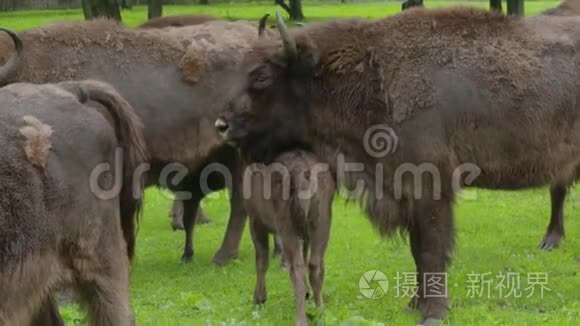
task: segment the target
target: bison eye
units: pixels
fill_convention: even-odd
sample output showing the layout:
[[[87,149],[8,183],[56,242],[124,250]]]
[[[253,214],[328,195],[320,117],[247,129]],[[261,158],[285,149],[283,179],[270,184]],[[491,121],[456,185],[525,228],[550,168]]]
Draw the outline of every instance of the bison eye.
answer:
[[[272,80],[270,71],[267,67],[263,67],[253,71],[250,76],[250,88],[254,90],[262,90],[270,86]]]

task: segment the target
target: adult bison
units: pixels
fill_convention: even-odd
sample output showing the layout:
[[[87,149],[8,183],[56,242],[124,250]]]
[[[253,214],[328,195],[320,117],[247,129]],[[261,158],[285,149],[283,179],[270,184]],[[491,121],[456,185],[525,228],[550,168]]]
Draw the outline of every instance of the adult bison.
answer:
[[[24,31],[20,35],[22,43],[14,33],[10,34],[17,45],[14,53],[9,38],[0,38],[0,57],[9,62],[0,71],[0,84],[18,81],[41,83],[63,80],[94,79],[110,83],[129,101],[145,124],[145,138],[151,153],[151,165],[147,180],[149,185],[158,185],[177,192],[184,203],[186,238],[183,259],[187,261],[193,256],[193,226],[199,202],[210,190],[223,189],[230,180],[221,173],[207,174],[208,169],[218,164],[231,172],[236,180],[237,153],[232,147],[223,144],[212,125],[225,101],[224,94],[232,73],[250,43],[257,38],[256,26],[247,22],[235,22],[215,21],[189,27],[141,30],[127,29],[113,21],[99,19],[94,21],[61,23]],[[232,208],[223,244],[214,257],[214,262],[221,264],[236,256],[246,217],[239,194],[234,187],[231,198]]]
[[[246,55],[236,94],[215,125],[227,141],[237,144],[246,155],[256,161],[268,162],[279,153],[294,147],[310,148],[337,169],[337,159],[362,163],[364,171],[337,177],[343,182],[364,180],[366,193],[363,197],[370,220],[385,235],[401,230],[409,233],[411,249],[418,273],[418,297],[412,300],[411,307],[419,309],[426,324],[433,324],[444,317],[448,306],[445,271],[450,260],[454,242],[453,201],[459,186],[514,190],[547,185],[569,185],[577,179],[580,165],[579,41],[580,19],[547,17],[525,20],[472,8],[446,8],[430,10],[416,9],[377,21],[345,20],[315,24],[289,34],[279,16],[280,39],[264,39]],[[381,135],[388,149],[372,147],[381,144]],[[467,171],[470,178],[460,178]]]
[[[179,27],[202,24],[209,21],[218,20],[218,18],[212,16],[206,15],[176,15],[172,16],[168,16],[160,17],[153,18],[144,23],[139,26],[139,28],[156,28],[175,27]]]
[[[180,27],[202,24],[209,21],[218,20],[218,18],[207,15],[172,15],[174,16],[155,17],[137,27],[142,29],[153,28]],[[171,208],[169,214],[171,218],[171,225],[174,230],[183,229],[183,221],[182,217],[183,213],[183,202],[180,200],[174,200]],[[205,215],[200,205],[197,211],[195,219],[197,224],[202,224],[209,223],[210,219]]]
[[[79,291],[91,325],[132,325],[132,317],[129,299],[129,264],[134,245],[135,221],[140,202],[143,182],[133,176],[139,164],[147,161],[141,122],[127,102],[107,84],[91,81],[41,85],[16,83],[0,89],[0,143],[3,152],[0,158],[0,290],[0,325],[27,325],[31,322],[42,324],[62,322],[51,296],[59,287],[71,284]]]

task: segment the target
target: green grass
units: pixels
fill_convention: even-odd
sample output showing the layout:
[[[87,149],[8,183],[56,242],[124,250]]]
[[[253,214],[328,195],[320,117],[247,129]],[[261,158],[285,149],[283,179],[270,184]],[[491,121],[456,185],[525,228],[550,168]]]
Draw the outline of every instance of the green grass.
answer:
[[[390,2],[375,2],[360,4],[355,3],[339,4],[305,4],[304,12],[308,21],[329,19],[340,17],[359,17],[378,18],[399,12],[401,7],[400,2],[394,1]],[[218,4],[209,6],[164,6],[164,15],[181,14],[191,14],[200,13],[209,14],[230,19],[237,19],[258,20],[265,12],[274,13],[277,6],[261,4]],[[32,11],[9,13],[0,13],[0,26],[8,27],[19,30],[36,27],[40,25],[57,21],[76,20],[83,19],[82,11],[78,10],[45,10],[41,11]],[[146,7],[136,7],[131,10],[125,10],[122,14],[124,22],[129,26],[136,26],[145,21],[147,16]],[[526,14],[533,15],[547,8],[554,7],[558,2],[553,0],[543,1],[531,1],[526,3]],[[487,7],[487,2],[471,1],[427,1],[426,6],[431,7],[438,7],[452,5],[465,5]]]
[[[575,325],[580,318],[580,195],[580,189],[569,196],[566,207],[568,237],[560,249],[550,252],[540,251],[537,246],[548,220],[549,202],[547,189],[519,192],[495,192],[469,189],[466,198],[460,199],[456,209],[457,225],[456,247],[453,264],[449,271],[449,279],[452,308],[447,323],[454,325]],[[146,197],[145,214],[140,224],[137,257],[132,276],[132,302],[139,325],[289,325],[293,323],[294,310],[291,286],[287,275],[273,260],[268,277],[268,302],[259,309],[251,304],[255,277],[253,248],[246,229],[242,242],[239,259],[222,269],[211,265],[211,258],[221,243],[229,208],[223,193],[204,201],[204,207],[214,223],[197,227],[195,240],[196,256],[191,264],[181,264],[179,260],[183,242],[183,233],[171,231],[167,215],[171,202],[168,196],[157,190],[149,190]],[[413,325],[419,318],[418,314],[406,312],[404,308],[409,299],[396,296],[394,277],[399,273],[415,271],[407,242],[402,238],[382,239],[366,220],[357,205],[340,199],[335,202],[332,233],[326,261],[327,273],[325,288],[326,311],[321,314],[309,306],[315,325]],[[514,272],[522,274],[521,291],[527,286],[527,272],[547,273],[549,290],[542,298],[537,294],[529,298],[499,298],[499,292],[492,287],[491,298],[468,298],[468,274],[487,272],[496,277],[499,273]],[[354,16],[378,17],[399,11],[400,3],[371,3],[339,5],[307,5],[304,12],[311,19]],[[82,19],[79,11],[35,11],[0,14],[0,25],[21,30],[56,21]],[[265,5],[217,5],[213,6],[165,7],[165,14],[202,12],[232,18],[256,19],[266,12],[273,12],[274,7]],[[362,273],[374,269],[387,274],[390,286],[385,296],[376,300],[365,299],[357,287]],[[137,8],[124,13],[125,22],[132,26],[144,21],[145,9]],[[529,15],[555,5],[555,1],[543,2],[528,2],[525,8]],[[62,311],[69,323],[81,316],[76,309],[69,307]],[[434,6],[446,4],[426,2]],[[484,6],[482,2],[472,4]]]

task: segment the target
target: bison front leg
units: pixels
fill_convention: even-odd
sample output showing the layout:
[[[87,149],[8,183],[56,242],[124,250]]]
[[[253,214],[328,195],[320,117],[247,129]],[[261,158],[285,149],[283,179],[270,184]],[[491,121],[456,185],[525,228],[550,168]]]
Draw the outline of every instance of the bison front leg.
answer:
[[[197,214],[196,213],[198,209],[201,198],[198,193],[194,192],[191,199],[184,201],[183,220],[183,224],[185,231],[185,241],[184,250],[182,258],[182,262],[190,262],[194,254],[193,239],[194,225],[196,221]]]
[[[450,259],[454,241],[454,232],[452,208],[452,199],[435,200],[431,198],[423,198],[416,201],[414,208],[414,225],[411,231],[411,247],[417,266],[419,284],[417,306],[423,317],[422,325],[434,325],[444,318],[448,307],[447,277],[446,269]]]
[[[226,231],[221,247],[216,253],[213,258],[214,264],[221,266],[226,264],[232,260],[238,257],[240,243],[247,218],[247,214],[244,207],[242,190],[241,173],[235,172],[233,178],[233,184],[230,191],[230,214]]]
[[[551,218],[545,235],[540,244],[540,249],[549,250],[559,247],[561,241],[564,237],[564,203],[567,192],[567,186],[557,184],[551,186],[550,190],[551,204]]]
[[[197,211],[196,215],[196,224],[207,224],[211,222],[211,219],[209,219],[200,206]]]
[[[183,201],[175,199],[173,202],[171,210],[169,214],[171,218],[171,226],[174,231],[179,230],[184,230],[183,221]],[[201,207],[197,211],[196,224],[206,224],[212,222],[204,213]]]

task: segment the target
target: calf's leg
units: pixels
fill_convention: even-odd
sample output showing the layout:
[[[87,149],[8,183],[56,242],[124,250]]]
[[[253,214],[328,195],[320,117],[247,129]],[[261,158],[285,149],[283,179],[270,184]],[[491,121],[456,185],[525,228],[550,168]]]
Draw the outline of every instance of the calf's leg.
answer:
[[[567,186],[559,184],[551,185],[550,191],[551,205],[551,216],[549,225],[548,225],[546,233],[540,244],[540,249],[549,250],[559,247],[561,241],[564,237],[564,203],[567,192]]]
[[[305,266],[303,254],[303,240],[294,235],[281,235],[282,247],[284,254],[289,264],[289,272],[293,287],[294,287],[296,310],[296,325],[302,326],[306,326],[306,315],[305,311],[306,291],[307,291],[306,287]]]
[[[264,304],[267,298],[266,283],[266,275],[269,263],[269,232],[258,220],[252,220],[250,223],[250,230],[255,250],[255,257],[256,275],[257,277],[253,300],[254,304]]]
[[[308,265],[310,286],[312,287],[314,300],[315,305],[320,308],[324,308],[322,292],[323,287],[325,270],[324,261],[324,257],[328,242],[330,229],[330,220],[323,222],[311,232],[310,244],[311,250]]]

